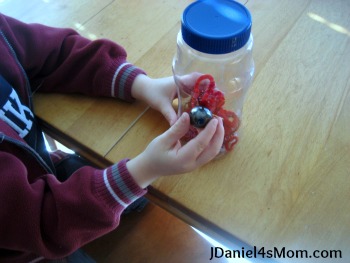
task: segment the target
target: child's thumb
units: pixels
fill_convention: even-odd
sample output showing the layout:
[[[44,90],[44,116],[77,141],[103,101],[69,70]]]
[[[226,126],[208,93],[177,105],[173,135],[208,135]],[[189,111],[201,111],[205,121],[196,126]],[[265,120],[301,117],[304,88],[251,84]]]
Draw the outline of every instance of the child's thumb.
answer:
[[[171,127],[176,121],[177,119],[177,113],[176,115],[174,108],[170,105],[166,105],[168,106],[162,107],[162,113],[163,115],[169,123]]]
[[[164,134],[165,143],[169,145],[173,145],[175,143],[185,135],[189,129],[190,123],[190,121],[188,113],[184,112],[180,117],[174,124],[174,125],[169,128]]]

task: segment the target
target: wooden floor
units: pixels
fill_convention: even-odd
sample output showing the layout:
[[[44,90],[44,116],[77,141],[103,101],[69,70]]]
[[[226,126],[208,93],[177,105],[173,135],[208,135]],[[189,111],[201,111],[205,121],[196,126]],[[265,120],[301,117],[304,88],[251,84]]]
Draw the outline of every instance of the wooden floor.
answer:
[[[116,230],[94,241],[83,248],[86,253],[99,263],[125,262],[130,263],[169,263],[224,262],[228,261],[218,259],[209,261],[211,244],[197,233],[191,227],[170,214],[164,210],[150,203],[140,212],[133,212],[122,217],[121,224]]]

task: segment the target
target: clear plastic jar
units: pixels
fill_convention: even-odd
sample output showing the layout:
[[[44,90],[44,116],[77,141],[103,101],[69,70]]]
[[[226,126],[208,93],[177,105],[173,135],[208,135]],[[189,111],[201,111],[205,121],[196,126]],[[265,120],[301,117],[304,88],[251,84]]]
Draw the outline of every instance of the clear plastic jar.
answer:
[[[252,56],[253,40],[251,33],[251,26],[252,22],[250,13],[244,6],[237,2],[230,0],[198,0],[187,7],[183,13],[181,29],[177,37],[177,52],[173,60],[173,72],[178,91],[178,115],[185,111],[190,113],[192,126],[188,134],[184,138],[184,142],[196,136],[201,128],[205,127],[206,118],[210,119],[210,114],[222,117],[224,121],[225,135],[222,152],[231,151],[238,140],[238,130],[241,121],[243,105],[246,93],[252,82],[254,71],[254,64]],[[206,113],[209,108],[209,114]]]

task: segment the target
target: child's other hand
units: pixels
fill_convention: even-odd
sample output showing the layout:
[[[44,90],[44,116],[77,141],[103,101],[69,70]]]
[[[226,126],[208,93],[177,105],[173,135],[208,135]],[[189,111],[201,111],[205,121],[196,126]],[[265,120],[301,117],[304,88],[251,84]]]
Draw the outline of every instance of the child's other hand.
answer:
[[[162,176],[178,174],[189,172],[205,164],[214,158],[219,152],[223,142],[224,132],[223,124],[221,118],[213,118],[201,132],[193,139],[186,144],[182,146],[179,140],[184,136],[189,129],[190,125],[189,115],[185,112],[168,130],[153,140],[143,152],[135,158],[131,160],[127,163],[127,168],[136,181],[142,188],[146,187],[159,177]]]
[[[145,75],[141,74],[142,75],[137,76],[133,84],[132,89],[132,96],[136,99],[141,100],[145,102],[151,107],[156,110],[162,113],[171,126],[175,123],[177,119],[177,115],[172,105],[173,100],[177,97],[177,92],[173,77],[169,77],[157,79],[152,79]]]
[[[175,123],[177,119],[177,115],[172,105],[173,101],[177,96],[177,91],[175,82],[173,77],[168,77],[156,79],[153,79],[145,75],[141,74],[134,80],[132,88],[132,96],[136,99],[141,100],[145,102],[151,107],[156,110],[162,113],[171,126]],[[185,93],[190,94],[192,88],[197,79],[201,74],[197,73],[192,73],[187,75],[181,76],[181,78],[177,80],[180,87],[179,88],[182,95],[186,97]]]

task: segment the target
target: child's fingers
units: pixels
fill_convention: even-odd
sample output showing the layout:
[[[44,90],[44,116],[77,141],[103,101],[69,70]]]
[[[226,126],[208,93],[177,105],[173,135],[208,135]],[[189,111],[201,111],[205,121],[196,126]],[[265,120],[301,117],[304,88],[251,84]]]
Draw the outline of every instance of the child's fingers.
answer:
[[[190,124],[189,115],[185,111],[180,117],[164,134],[163,132],[162,141],[165,145],[172,147],[170,146],[172,146],[185,135],[189,128]]]
[[[170,126],[174,125],[177,119],[177,114],[176,114],[174,109],[170,103],[168,103],[168,104],[161,108],[161,112],[168,122],[169,122]]]
[[[207,125],[194,139],[190,140],[187,144],[183,146],[181,150],[181,154],[182,154],[184,159],[193,160],[197,160],[198,156],[207,148],[212,138],[216,131],[218,123],[218,119],[212,119]]]
[[[219,123],[218,123],[216,131],[206,149],[201,153],[197,159],[197,164],[200,166],[208,162],[214,158],[219,152],[222,146],[224,137],[224,133],[223,122],[221,118],[218,118]]]

